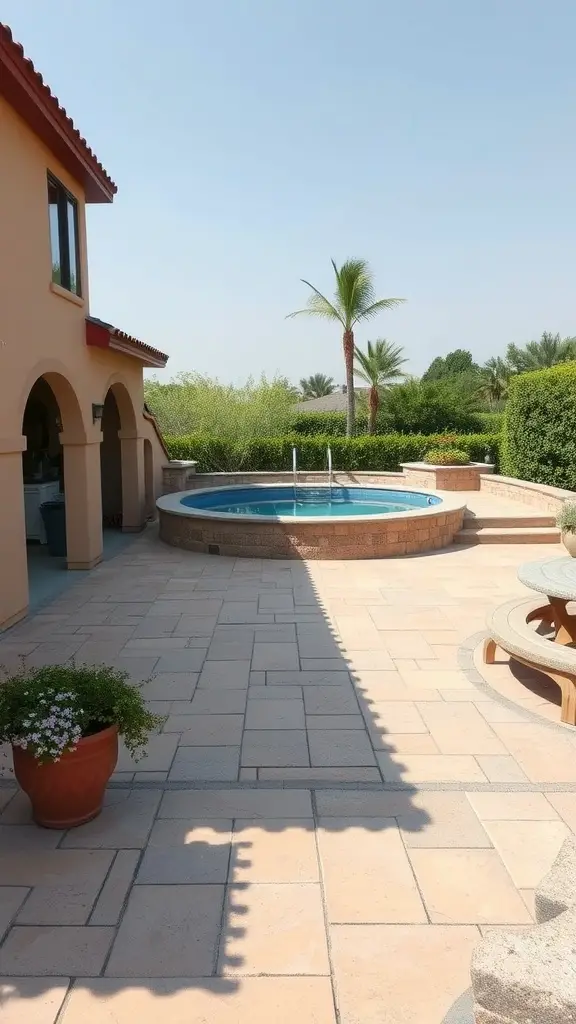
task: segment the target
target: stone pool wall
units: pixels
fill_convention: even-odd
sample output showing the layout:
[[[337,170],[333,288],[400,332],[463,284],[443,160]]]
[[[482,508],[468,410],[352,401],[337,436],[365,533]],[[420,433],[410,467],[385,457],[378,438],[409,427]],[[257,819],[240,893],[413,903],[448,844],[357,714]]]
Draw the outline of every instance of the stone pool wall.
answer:
[[[256,522],[246,519],[227,520],[179,514],[159,508],[160,538],[168,544],[193,551],[233,556],[277,558],[326,559],[365,559],[425,552],[448,546],[462,526],[464,508],[443,509],[437,512],[427,509],[406,518],[333,520],[289,522],[263,519]]]

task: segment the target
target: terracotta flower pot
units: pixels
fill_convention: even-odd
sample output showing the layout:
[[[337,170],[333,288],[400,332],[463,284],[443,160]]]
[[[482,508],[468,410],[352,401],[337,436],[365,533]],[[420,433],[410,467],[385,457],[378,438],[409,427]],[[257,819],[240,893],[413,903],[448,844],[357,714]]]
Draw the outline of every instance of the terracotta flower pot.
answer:
[[[106,785],[116,765],[118,754],[118,731],[116,726],[111,726],[95,734],[81,739],[75,750],[63,754],[59,762],[40,764],[30,751],[13,746],[14,772],[19,785],[31,800],[34,820],[40,825],[48,828],[63,829],[80,825],[96,817],[101,809]]]
[[[561,534],[562,541],[565,547],[568,552],[572,557],[576,557],[576,534],[574,531],[570,531],[564,530]]]

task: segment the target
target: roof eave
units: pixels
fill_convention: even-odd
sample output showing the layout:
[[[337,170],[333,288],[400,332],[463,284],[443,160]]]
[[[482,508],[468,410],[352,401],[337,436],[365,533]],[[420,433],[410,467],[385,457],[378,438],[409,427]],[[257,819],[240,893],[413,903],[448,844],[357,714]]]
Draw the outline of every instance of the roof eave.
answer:
[[[75,127],[72,121],[45,84],[30,60],[26,58],[20,45],[14,41],[8,27],[0,24],[0,93],[76,180],[83,184],[86,201],[90,203],[111,203],[118,188],[107,174]]]
[[[168,360],[168,356],[155,350],[151,350],[148,346],[144,347],[140,344],[129,339],[123,338],[111,332],[109,348],[113,350],[137,359],[145,366],[151,368],[164,368]]]

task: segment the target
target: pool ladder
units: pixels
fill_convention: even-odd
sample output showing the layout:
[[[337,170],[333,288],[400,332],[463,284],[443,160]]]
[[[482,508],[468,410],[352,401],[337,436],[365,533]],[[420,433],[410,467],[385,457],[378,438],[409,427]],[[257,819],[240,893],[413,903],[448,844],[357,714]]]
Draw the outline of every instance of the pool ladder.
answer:
[[[332,455],[330,446],[327,447],[328,479],[328,487],[298,487],[297,464],[297,450],[295,445],[292,450],[293,480],[294,498],[297,504],[302,503],[320,501],[332,501],[333,476],[332,459]]]

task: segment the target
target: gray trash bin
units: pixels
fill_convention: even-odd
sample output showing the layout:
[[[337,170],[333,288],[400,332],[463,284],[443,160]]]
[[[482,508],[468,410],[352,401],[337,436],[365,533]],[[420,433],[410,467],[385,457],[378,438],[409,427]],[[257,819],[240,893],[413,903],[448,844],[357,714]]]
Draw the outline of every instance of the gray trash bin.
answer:
[[[40,504],[40,511],[45,528],[48,548],[51,556],[60,557],[65,557],[67,553],[66,536],[66,526],[65,503],[64,497],[59,497]]]

